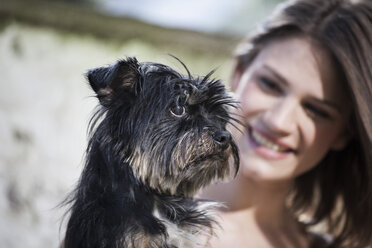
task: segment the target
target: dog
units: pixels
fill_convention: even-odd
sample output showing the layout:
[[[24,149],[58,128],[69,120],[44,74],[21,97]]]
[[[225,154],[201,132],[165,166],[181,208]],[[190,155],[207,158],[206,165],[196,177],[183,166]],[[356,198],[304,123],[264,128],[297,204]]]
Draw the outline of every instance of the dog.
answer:
[[[211,79],[212,72],[203,77],[193,77],[183,62],[179,60],[187,72],[187,76],[180,73],[163,64],[147,62],[139,63],[135,57],[128,57],[111,65],[90,70],[86,75],[90,85],[99,101],[98,107],[89,124],[89,141],[87,149],[85,166],[76,188],[67,200],[70,205],[64,243],[65,248],[119,248],[127,247],[131,248],[144,247],[148,248],[193,247],[200,247],[203,235],[213,235],[213,227],[216,221],[212,213],[217,204],[211,201],[193,198],[197,191],[216,180],[229,178],[231,174],[238,171],[239,163],[238,149],[226,127],[229,123],[233,124],[235,120],[228,109],[238,106],[219,80]]]

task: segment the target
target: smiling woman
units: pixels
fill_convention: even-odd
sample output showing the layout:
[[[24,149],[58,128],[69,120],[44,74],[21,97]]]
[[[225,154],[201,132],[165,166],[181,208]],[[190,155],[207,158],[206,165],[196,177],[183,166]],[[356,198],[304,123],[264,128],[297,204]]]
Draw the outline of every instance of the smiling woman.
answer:
[[[348,103],[344,87],[339,87],[340,81],[332,79],[326,81],[322,80],[321,71],[317,68],[322,68],[327,71],[329,76],[336,78],[337,74],[332,68],[328,57],[324,54],[318,64],[314,54],[320,53],[320,48],[313,48],[310,40],[305,37],[293,37],[283,38],[267,44],[265,49],[260,53],[242,75],[236,93],[241,103],[243,120],[247,127],[246,135],[239,137],[241,141],[242,173],[251,176],[256,180],[281,180],[293,178],[313,168],[324,156],[330,150],[342,150],[349,140],[349,135],[344,131],[347,119],[349,118]],[[344,111],[342,115],[339,110],[333,106],[340,106]]]
[[[236,62],[231,82],[231,86],[240,102],[241,132],[237,132],[235,136],[241,155],[240,171],[236,179],[230,183],[216,186],[205,191],[204,196],[225,202],[228,208],[221,212],[221,229],[216,237],[209,241],[212,247],[335,247],[362,248],[372,244],[372,83],[372,72],[370,66],[372,54],[372,7],[371,1],[325,0],[296,0],[280,5],[277,10],[258,31],[241,44],[237,49]]]

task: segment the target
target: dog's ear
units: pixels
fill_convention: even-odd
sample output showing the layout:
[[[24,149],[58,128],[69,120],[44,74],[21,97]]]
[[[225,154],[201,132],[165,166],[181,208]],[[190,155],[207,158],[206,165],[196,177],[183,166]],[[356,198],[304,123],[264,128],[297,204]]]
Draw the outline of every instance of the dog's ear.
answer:
[[[113,65],[106,67],[101,67],[93,69],[88,71],[86,75],[90,85],[97,95],[97,97],[103,105],[109,104],[113,100],[118,96],[122,96],[122,93],[126,93],[132,95],[137,94],[140,87],[140,75],[139,68],[140,66],[136,58],[128,58],[125,60],[121,60]]]

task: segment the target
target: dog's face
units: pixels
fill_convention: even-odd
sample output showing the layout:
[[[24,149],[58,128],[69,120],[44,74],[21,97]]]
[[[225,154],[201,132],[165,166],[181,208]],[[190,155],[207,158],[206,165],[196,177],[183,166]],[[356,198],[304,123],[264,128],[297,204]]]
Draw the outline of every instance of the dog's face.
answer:
[[[232,121],[228,111],[229,106],[235,106],[235,102],[227,94],[223,84],[215,80],[210,80],[209,76],[194,78],[190,76],[184,76],[164,65],[152,63],[139,63],[133,58],[128,58],[108,67],[103,67],[91,70],[87,74],[90,85],[96,93],[105,114],[98,131],[104,132],[102,144],[111,148],[115,156],[119,156],[122,166],[130,165],[134,175],[138,180],[159,192],[175,195],[191,196],[202,187],[217,179],[221,179],[230,176],[229,158],[232,157],[236,174],[239,163],[237,148],[225,126]]]

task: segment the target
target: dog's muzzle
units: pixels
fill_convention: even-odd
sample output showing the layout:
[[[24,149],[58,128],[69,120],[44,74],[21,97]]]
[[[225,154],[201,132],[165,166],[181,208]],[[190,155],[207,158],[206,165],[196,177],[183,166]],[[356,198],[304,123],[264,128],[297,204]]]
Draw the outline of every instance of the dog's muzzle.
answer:
[[[231,134],[229,132],[225,131],[216,131],[212,136],[214,141],[222,150],[226,150],[229,146],[231,141]]]

